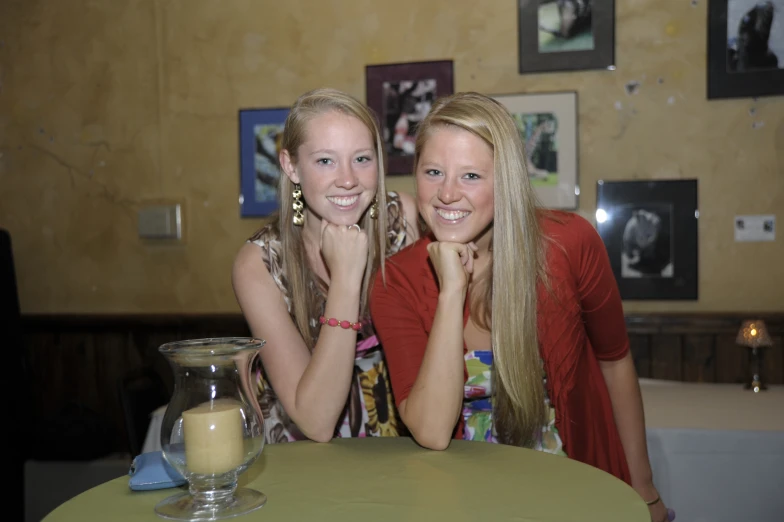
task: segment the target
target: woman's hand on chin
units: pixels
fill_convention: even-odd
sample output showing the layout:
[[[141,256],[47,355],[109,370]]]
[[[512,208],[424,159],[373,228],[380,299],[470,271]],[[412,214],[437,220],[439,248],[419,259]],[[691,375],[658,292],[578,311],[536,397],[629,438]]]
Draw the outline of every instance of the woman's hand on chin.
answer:
[[[467,244],[447,242],[432,242],[427,246],[430,259],[439,281],[439,286],[442,292],[451,290],[458,291],[464,291],[467,287],[470,276],[473,272],[475,253],[478,247],[472,242]]]
[[[332,224],[322,219],[320,246],[322,255],[332,281],[337,281],[343,284],[358,285],[357,289],[361,284],[367,263],[368,247],[368,236],[358,225],[345,226]]]

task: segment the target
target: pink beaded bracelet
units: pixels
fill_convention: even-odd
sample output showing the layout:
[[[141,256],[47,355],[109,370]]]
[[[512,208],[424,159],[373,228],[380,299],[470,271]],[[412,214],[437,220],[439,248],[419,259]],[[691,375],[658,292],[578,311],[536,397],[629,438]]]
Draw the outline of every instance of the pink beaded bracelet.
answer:
[[[360,321],[353,323],[347,320],[343,320],[341,321],[335,318],[331,318],[327,319],[322,315],[319,319],[320,324],[335,327],[339,326],[344,329],[352,329],[358,331],[362,328],[362,324]]]

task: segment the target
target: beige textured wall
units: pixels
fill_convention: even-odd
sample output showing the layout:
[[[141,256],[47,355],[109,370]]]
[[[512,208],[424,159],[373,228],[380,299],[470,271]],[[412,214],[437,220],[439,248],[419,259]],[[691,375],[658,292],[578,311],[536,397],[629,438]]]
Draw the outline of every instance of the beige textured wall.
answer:
[[[617,71],[518,75],[516,2],[460,0],[377,2],[354,0],[266,1],[258,0],[3,0],[0,4],[0,225],[12,232],[22,310],[26,313],[90,313],[235,312],[237,308],[229,282],[233,254],[260,221],[238,218],[237,109],[289,105],[300,92],[319,86],[333,86],[364,99],[364,64],[454,58],[457,89],[495,94],[577,89],[579,96],[581,214],[591,216],[595,207],[596,179],[700,178],[700,300],[696,302],[628,302],[627,311],[784,311],[784,232],[775,243],[733,243],[732,222],[735,214],[774,213],[784,228],[784,98],[705,101],[706,1],[619,0],[617,10]],[[136,213],[140,205],[160,201],[180,202],[184,207],[185,237],[181,244],[148,244],[137,239]],[[392,187],[411,190],[410,176],[390,179]],[[623,86],[634,79],[642,83],[637,94],[627,95]]]

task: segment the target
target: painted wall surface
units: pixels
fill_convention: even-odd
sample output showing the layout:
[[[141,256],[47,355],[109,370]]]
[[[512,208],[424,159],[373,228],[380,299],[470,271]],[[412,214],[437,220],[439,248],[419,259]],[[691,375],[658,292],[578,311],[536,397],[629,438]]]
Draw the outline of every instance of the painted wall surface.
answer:
[[[338,87],[364,100],[364,65],[453,58],[456,90],[474,90],[490,94],[575,90],[579,93],[579,154],[580,213],[590,218],[594,212],[596,180],[694,178],[700,179],[700,300],[691,302],[626,302],[626,311],[784,311],[784,232],[770,243],[734,243],[733,219],[736,214],[776,214],[780,229],[784,224],[784,97],[706,101],[706,0],[620,0],[617,4],[617,70],[518,75],[516,2],[459,0],[373,2],[358,0],[220,0],[134,0],[103,2],[88,0],[4,0],[0,5],[0,225],[11,231],[22,310],[26,313],[124,313],[237,312],[229,273],[235,252],[261,221],[238,217],[238,109],[288,105],[303,91],[322,86]],[[156,202],[179,202],[184,208],[184,239],[179,243],[160,244],[139,240],[136,229],[138,208]],[[413,190],[410,175],[389,179],[391,188]],[[633,80],[640,86],[632,95],[624,87]]]

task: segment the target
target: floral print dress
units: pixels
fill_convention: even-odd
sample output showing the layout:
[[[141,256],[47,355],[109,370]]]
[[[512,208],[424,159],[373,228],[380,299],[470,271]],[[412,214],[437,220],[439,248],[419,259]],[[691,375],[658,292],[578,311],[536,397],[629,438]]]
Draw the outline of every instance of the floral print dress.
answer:
[[[493,426],[492,403],[492,373],[493,355],[491,350],[468,351],[465,355],[466,370],[468,375],[464,388],[464,397],[462,414],[465,426],[462,437],[466,440],[481,441],[497,443],[497,434]],[[555,410],[550,403],[545,390],[545,400],[549,414],[547,424],[543,426],[541,436],[534,445],[533,449],[559,455],[566,456],[558,431],[555,425]],[[546,375],[542,383],[546,391]]]
[[[391,390],[389,377],[381,346],[376,335],[363,336],[360,332],[358,336],[353,377],[349,396],[343,413],[334,433],[334,437],[396,436],[405,434],[405,429],[398,415]],[[264,418],[265,443],[280,443],[307,439],[288,416],[266,377],[262,364],[258,362],[255,370],[258,399]],[[281,249],[280,240],[272,226],[265,226],[249,240],[264,250],[268,270],[282,293],[290,314],[292,306],[280,257]],[[398,194],[391,192],[387,195],[389,255],[396,253],[405,243],[407,225]],[[310,318],[311,328],[317,328],[317,318]]]

